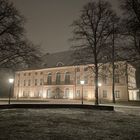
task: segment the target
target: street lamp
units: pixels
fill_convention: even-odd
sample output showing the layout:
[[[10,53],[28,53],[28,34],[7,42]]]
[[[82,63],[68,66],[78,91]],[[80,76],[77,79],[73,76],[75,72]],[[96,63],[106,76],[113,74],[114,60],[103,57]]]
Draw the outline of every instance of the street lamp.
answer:
[[[83,86],[85,82],[84,80],[81,80],[80,83],[82,86],[82,105],[83,103]]]
[[[99,94],[98,92],[99,96],[99,100],[101,104],[101,98],[100,91],[100,87],[103,85],[100,83],[98,83],[98,88]]]
[[[9,77],[9,82],[10,86],[9,91],[9,97],[8,104],[10,104],[10,100],[12,89],[12,85],[14,81],[14,79],[10,78]]]

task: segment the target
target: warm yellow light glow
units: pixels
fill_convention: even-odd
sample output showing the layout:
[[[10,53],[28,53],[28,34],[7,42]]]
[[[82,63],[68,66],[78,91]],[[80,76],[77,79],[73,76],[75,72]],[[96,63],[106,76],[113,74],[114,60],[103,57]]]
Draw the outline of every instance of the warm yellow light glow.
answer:
[[[73,95],[70,91],[69,98],[72,99],[73,99]]]
[[[100,83],[98,83],[98,86],[101,87],[103,85]]]
[[[43,92],[43,98],[46,98],[46,94],[47,93]]]
[[[13,83],[14,81],[14,79],[10,78],[9,81],[9,83]]]
[[[84,85],[85,81],[83,80],[81,80],[80,83],[82,85]]]

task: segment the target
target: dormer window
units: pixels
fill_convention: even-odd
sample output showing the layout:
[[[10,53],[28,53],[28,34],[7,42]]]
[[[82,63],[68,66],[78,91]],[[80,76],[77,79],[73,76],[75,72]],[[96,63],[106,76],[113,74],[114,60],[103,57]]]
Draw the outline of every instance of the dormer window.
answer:
[[[61,67],[65,65],[61,62],[58,62],[56,66]]]

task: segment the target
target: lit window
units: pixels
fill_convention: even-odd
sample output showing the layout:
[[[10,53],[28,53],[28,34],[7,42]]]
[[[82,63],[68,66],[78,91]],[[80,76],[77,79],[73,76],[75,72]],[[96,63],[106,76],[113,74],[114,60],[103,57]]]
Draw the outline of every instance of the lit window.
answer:
[[[51,90],[49,88],[47,91],[47,98],[50,98],[51,96]]]
[[[88,84],[88,76],[87,75],[85,76],[84,77],[85,84]]]
[[[120,98],[120,91],[116,90],[115,92],[115,96],[116,98]]]
[[[64,98],[69,98],[69,89],[67,89],[69,88],[65,89],[65,93]]]
[[[80,90],[77,90],[76,93],[76,97],[80,97]]]

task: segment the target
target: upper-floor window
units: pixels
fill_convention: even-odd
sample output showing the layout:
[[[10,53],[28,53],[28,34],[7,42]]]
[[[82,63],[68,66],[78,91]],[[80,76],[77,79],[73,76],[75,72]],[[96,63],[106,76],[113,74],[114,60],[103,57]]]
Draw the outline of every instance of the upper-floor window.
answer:
[[[70,84],[70,73],[68,72],[66,72],[65,77],[65,84]]]
[[[35,85],[37,85],[37,79],[35,79]]]
[[[26,80],[24,80],[24,86],[26,86]]]
[[[61,80],[61,75],[58,71],[58,73],[56,73],[56,84],[60,84]]]
[[[31,80],[28,80],[28,86],[32,85],[31,84]]]
[[[115,79],[115,83],[119,83],[120,82],[119,75],[120,74],[116,74],[115,77],[114,81]]]
[[[85,66],[84,71],[88,71],[88,67],[86,67]]]
[[[103,78],[103,83],[106,84],[107,84],[107,77],[105,75]]]
[[[77,67],[76,70],[76,72],[80,72],[80,67]]]
[[[88,76],[86,74],[84,77],[84,84],[88,84]]]
[[[44,72],[40,72],[40,75],[44,74],[42,73]]]
[[[77,84],[80,84],[80,76],[77,76]]]
[[[36,75],[39,73],[35,72],[35,76]]]
[[[40,85],[43,85],[43,79],[40,79]]]
[[[31,74],[32,73],[28,73],[29,77]]]
[[[52,84],[52,75],[53,74],[49,73],[47,79],[47,83],[48,85]]]
[[[24,76],[26,76],[26,73],[24,73]]]

